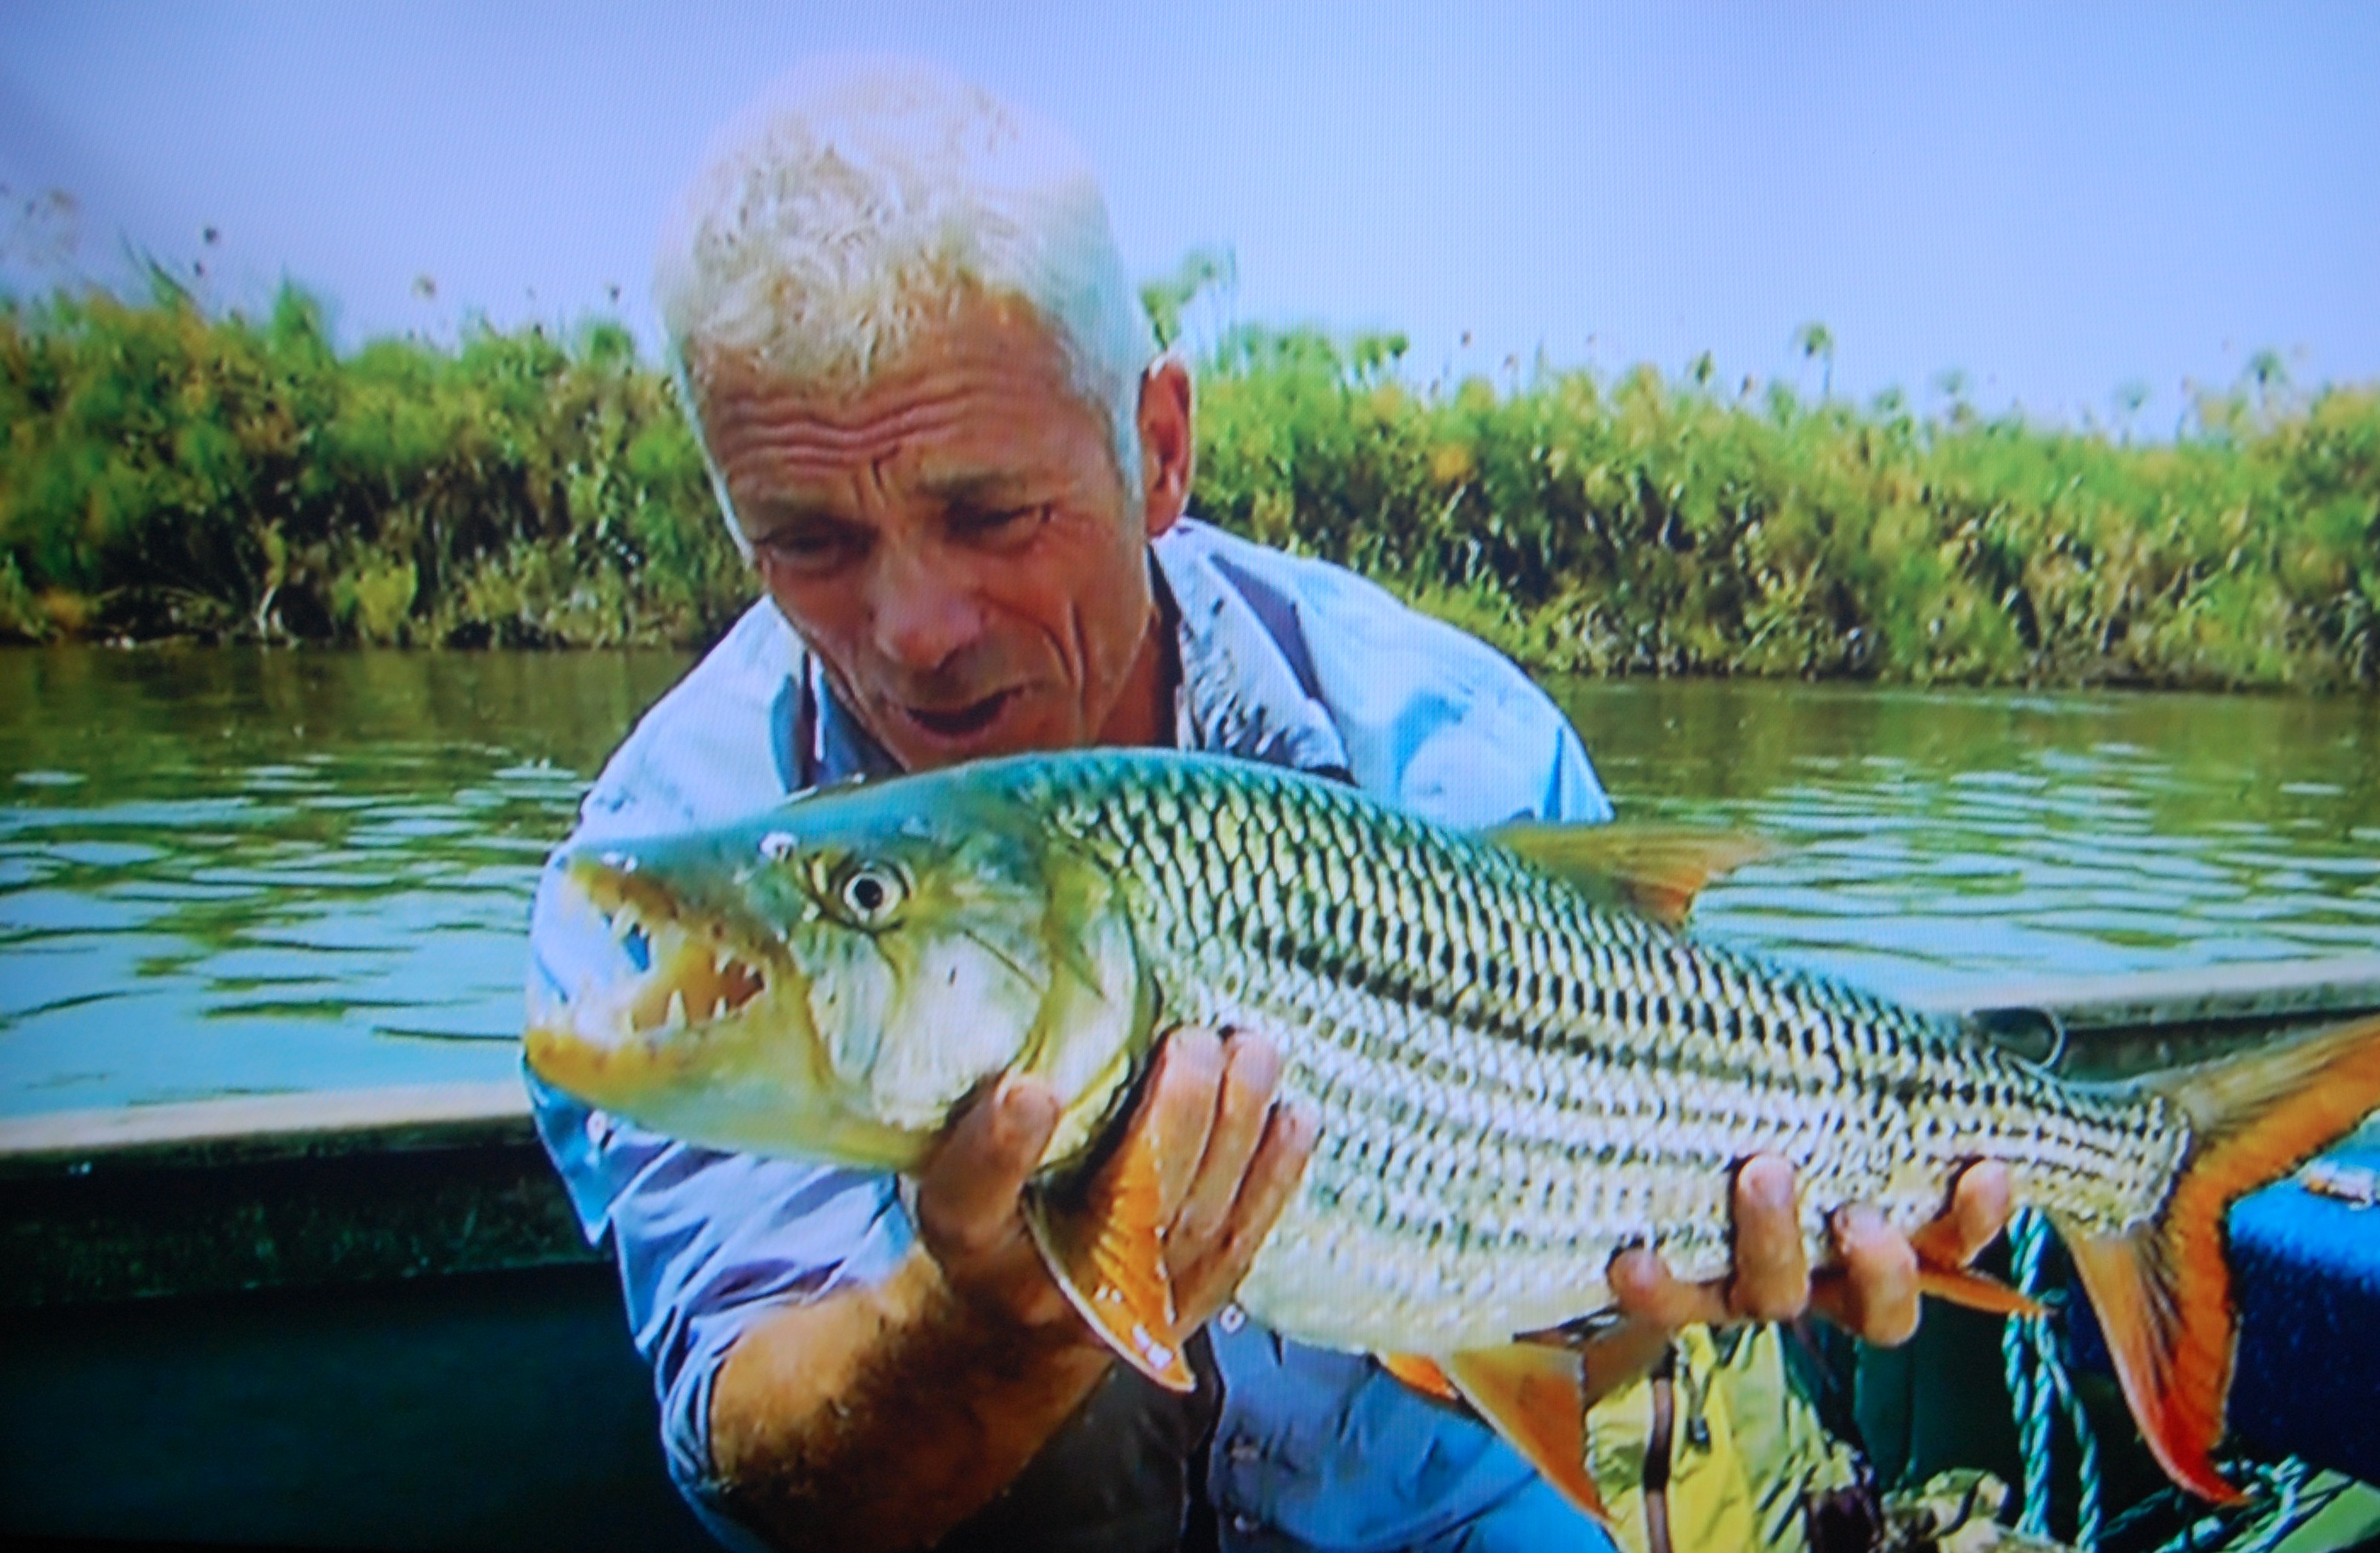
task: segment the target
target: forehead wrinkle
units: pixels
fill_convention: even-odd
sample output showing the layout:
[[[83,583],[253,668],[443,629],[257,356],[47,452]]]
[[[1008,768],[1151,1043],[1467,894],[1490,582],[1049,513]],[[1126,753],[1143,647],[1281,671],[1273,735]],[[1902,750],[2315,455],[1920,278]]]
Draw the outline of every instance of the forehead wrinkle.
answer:
[[[731,452],[853,461],[865,455],[872,461],[920,434],[930,435],[953,424],[964,424],[964,390],[952,390],[924,397],[907,396],[893,409],[871,412],[864,408],[842,416],[814,404],[789,410],[762,408],[735,416],[717,440],[731,444]]]

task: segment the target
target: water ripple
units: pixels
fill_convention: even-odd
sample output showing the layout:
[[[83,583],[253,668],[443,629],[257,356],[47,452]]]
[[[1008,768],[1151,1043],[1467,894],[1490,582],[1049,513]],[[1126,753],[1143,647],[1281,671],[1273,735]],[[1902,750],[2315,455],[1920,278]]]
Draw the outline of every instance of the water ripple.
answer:
[[[0,661],[0,1112],[504,1074],[514,1070],[528,892],[602,755],[685,664],[674,655],[370,654],[20,649]],[[1729,826],[1777,838],[1783,849],[1706,891],[1696,919],[1706,933],[1904,991],[2018,975],[2146,970],[2380,948],[2380,711],[2368,700],[1919,692],[1779,684],[1628,682],[1556,686],[1625,817]]]

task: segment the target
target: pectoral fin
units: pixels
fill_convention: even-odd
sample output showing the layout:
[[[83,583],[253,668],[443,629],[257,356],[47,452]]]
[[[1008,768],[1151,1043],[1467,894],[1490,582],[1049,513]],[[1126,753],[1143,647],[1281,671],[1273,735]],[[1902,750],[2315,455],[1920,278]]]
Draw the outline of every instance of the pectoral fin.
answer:
[[[1608,1526],[1609,1518],[1585,1464],[1587,1400],[1582,1356],[1571,1348],[1517,1341],[1503,1347],[1454,1353],[1436,1363],[1464,1400],[1576,1508]]]
[[[1159,1181],[1154,1156],[1144,1139],[1128,1143],[1092,1181],[1081,1203],[1058,1207],[1038,1195],[1028,1197],[1024,1213],[1038,1251],[1062,1292],[1090,1325],[1124,1361],[1160,1385],[1183,1394],[1194,1389],[1194,1378],[1175,1336],[1176,1315],[1165,1264]]]

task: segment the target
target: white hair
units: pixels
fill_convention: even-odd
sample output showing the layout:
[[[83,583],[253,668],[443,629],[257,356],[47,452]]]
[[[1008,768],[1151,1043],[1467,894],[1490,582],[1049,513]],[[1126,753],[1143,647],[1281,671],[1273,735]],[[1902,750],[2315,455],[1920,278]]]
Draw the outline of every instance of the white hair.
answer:
[[[1139,486],[1138,387],[1157,348],[1148,316],[1126,274],[1089,162],[1059,129],[943,71],[911,62],[841,56],[813,61],[791,72],[722,130],[666,224],[654,265],[654,298],[669,337],[669,359],[690,413],[698,406],[687,376],[696,349],[724,348],[771,372],[807,383],[855,389],[898,358],[919,330],[946,319],[971,295],[1018,297],[1034,310],[1059,347],[1074,391],[1110,424],[1116,466],[1129,495]],[[746,544],[714,461],[711,473],[739,547]]]

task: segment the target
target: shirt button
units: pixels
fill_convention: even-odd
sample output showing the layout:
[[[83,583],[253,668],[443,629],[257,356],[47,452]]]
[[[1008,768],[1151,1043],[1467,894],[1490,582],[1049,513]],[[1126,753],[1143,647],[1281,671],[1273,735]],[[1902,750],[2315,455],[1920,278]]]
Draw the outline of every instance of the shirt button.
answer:
[[[1238,1333],[1245,1326],[1246,1318],[1245,1311],[1235,1302],[1227,1305],[1218,1314],[1218,1324],[1225,1334]]]
[[[587,1116],[584,1124],[584,1133],[589,1142],[599,1148],[606,1145],[613,1130],[610,1119],[601,1110],[590,1110]]]
[[[1236,1512],[1230,1519],[1231,1529],[1236,1534],[1243,1536],[1251,1535],[1260,1529],[1260,1523],[1245,1513]]]
[[[1226,1459],[1233,1464],[1245,1464],[1255,1462],[1260,1454],[1258,1446],[1251,1439],[1244,1436],[1235,1438],[1226,1446]]]

